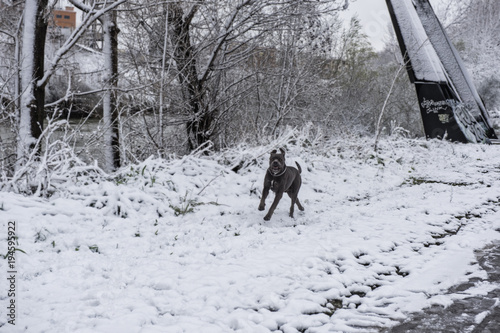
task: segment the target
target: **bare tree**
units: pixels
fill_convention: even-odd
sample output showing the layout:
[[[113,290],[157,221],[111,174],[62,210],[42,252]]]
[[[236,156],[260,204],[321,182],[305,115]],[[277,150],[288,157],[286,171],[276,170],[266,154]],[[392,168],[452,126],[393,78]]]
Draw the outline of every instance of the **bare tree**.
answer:
[[[3,55],[0,58],[0,126],[7,130],[8,135],[3,135],[0,139],[0,161],[2,168],[6,173],[10,173],[16,160],[18,115],[15,111],[19,109],[20,81],[19,72],[20,68],[22,21],[22,6],[18,3],[0,3],[0,53]]]
[[[89,11],[81,23],[53,56],[45,69],[45,46],[48,24],[52,9],[48,5],[48,0],[27,0],[25,6],[23,20],[22,54],[20,70],[21,82],[21,91],[19,109],[19,129],[17,151],[17,168],[21,167],[29,156],[32,156],[37,141],[42,133],[45,114],[45,89],[50,79],[56,71],[59,63],[64,56],[76,43],[88,27],[96,20],[126,0],[117,1],[106,7]],[[38,145],[38,150],[42,146]]]
[[[117,25],[116,12],[112,10],[101,18],[103,26],[104,38],[104,51],[106,76],[105,74],[106,88],[103,100],[103,115],[106,126],[104,135],[105,143],[104,147],[105,151],[105,161],[107,170],[116,170],[120,165],[121,161],[120,157],[119,136],[119,110],[117,105],[117,101],[118,71],[118,34],[119,30]]]
[[[176,64],[178,80],[186,116],[186,127],[189,150],[193,150],[217,137],[221,129],[221,124],[236,106],[228,101],[239,95],[227,96],[225,92],[251,78],[254,73],[242,77],[241,72],[238,78],[228,79],[227,75],[247,61],[252,53],[265,45],[266,36],[278,31],[293,29],[301,30],[305,27],[289,24],[297,15],[310,18],[323,12],[340,10],[346,1],[321,1],[304,4],[292,0],[272,1],[239,1],[201,1],[190,3],[179,1],[169,1],[165,7],[171,52],[169,54]],[[279,108],[281,113],[287,112],[284,102]],[[246,90],[242,89],[239,94],[245,94]]]
[[[17,154],[18,158],[18,167],[23,164],[26,158],[35,146],[36,141],[42,133],[43,127],[45,96],[45,83],[39,84],[44,75],[45,41],[48,23],[48,0],[28,0],[25,2],[23,40],[21,70],[21,78],[22,92],[20,98],[20,110],[19,123],[18,146]]]

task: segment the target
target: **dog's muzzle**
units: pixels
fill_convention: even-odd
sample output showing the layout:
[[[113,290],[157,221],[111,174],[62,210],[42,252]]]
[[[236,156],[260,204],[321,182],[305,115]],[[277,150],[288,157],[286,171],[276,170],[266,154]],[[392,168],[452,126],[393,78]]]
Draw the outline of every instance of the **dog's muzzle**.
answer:
[[[282,169],[282,165],[277,161],[274,161],[271,165],[271,169],[270,167],[271,173],[276,174],[280,173]]]

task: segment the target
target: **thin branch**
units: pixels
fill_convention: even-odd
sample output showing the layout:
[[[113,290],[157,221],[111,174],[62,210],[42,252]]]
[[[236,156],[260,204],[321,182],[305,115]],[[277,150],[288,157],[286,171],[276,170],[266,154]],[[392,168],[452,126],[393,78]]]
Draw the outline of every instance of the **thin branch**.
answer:
[[[185,25],[189,25],[194,17],[200,6],[200,4],[204,1],[202,0],[193,5],[191,8],[190,12],[183,18],[183,21]]]
[[[390,88],[388,94],[387,94],[383,105],[380,113],[378,119],[376,126],[376,134],[374,146],[374,150],[376,151],[378,147],[378,144],[381,132],[382,131],[381,126],[382,119],[384,115],[386,107],[388,103],[389,99],[392,94],[394,87],[399,76],[403,68],[406,68],[406,64],[401,64],[398,69],[394,77]]]

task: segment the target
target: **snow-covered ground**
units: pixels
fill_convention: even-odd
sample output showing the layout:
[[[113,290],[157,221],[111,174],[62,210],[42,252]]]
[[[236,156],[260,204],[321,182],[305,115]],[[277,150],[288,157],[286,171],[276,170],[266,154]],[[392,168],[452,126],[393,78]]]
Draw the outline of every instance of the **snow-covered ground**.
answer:
[[[286,144],[289,165],[299,162],[302,167],[303,186],[299,196],[306,210],[288,218],[289,198],[285,195],[270,222],[262,221],[265,214],[257,209],[269,152],[274,145],[229,150],[210,157],[194,156],[168,160],[150,159],[140,164],[126,167],[114,175],[91,175],[84,173],[58,185],[58,190],[47,199],[0,192],[1,238],[6,239],[9,220],[15,222],[19,248],[26,253],[17,251],[16,326],[7,324],[7,280],[2,277],[0,287],[0,332],[364,332],[394,325],[410,313],[435,304],[450,304],[453,299],[485,293],[496,286],[480,283],[460,294],[445,293],[449,287],[484,273],[476,261],[473,251],[500,237],[500,146],[450,144],[445,142],[416,140],[385,140],[378,155],[373,154],[368,141],[356,139],[314,145],[307,141]],[[7,260],[0,260],[0,270],[7,274]],[[236,173],[231,169],[237,164],[243,167]],[[0,251],[5,256],[6,244]]]

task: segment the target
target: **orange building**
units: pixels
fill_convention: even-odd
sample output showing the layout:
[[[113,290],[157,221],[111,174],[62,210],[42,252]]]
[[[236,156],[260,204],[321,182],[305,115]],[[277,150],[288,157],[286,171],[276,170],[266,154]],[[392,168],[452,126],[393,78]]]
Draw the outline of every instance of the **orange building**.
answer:
[[[65,9],[55,9],[53,10],[53,14],[54,24],[59,27],[64,28],[68,28],[72,29],[76,28],[76,12],[74,11],[74,7],[67,6]]]

